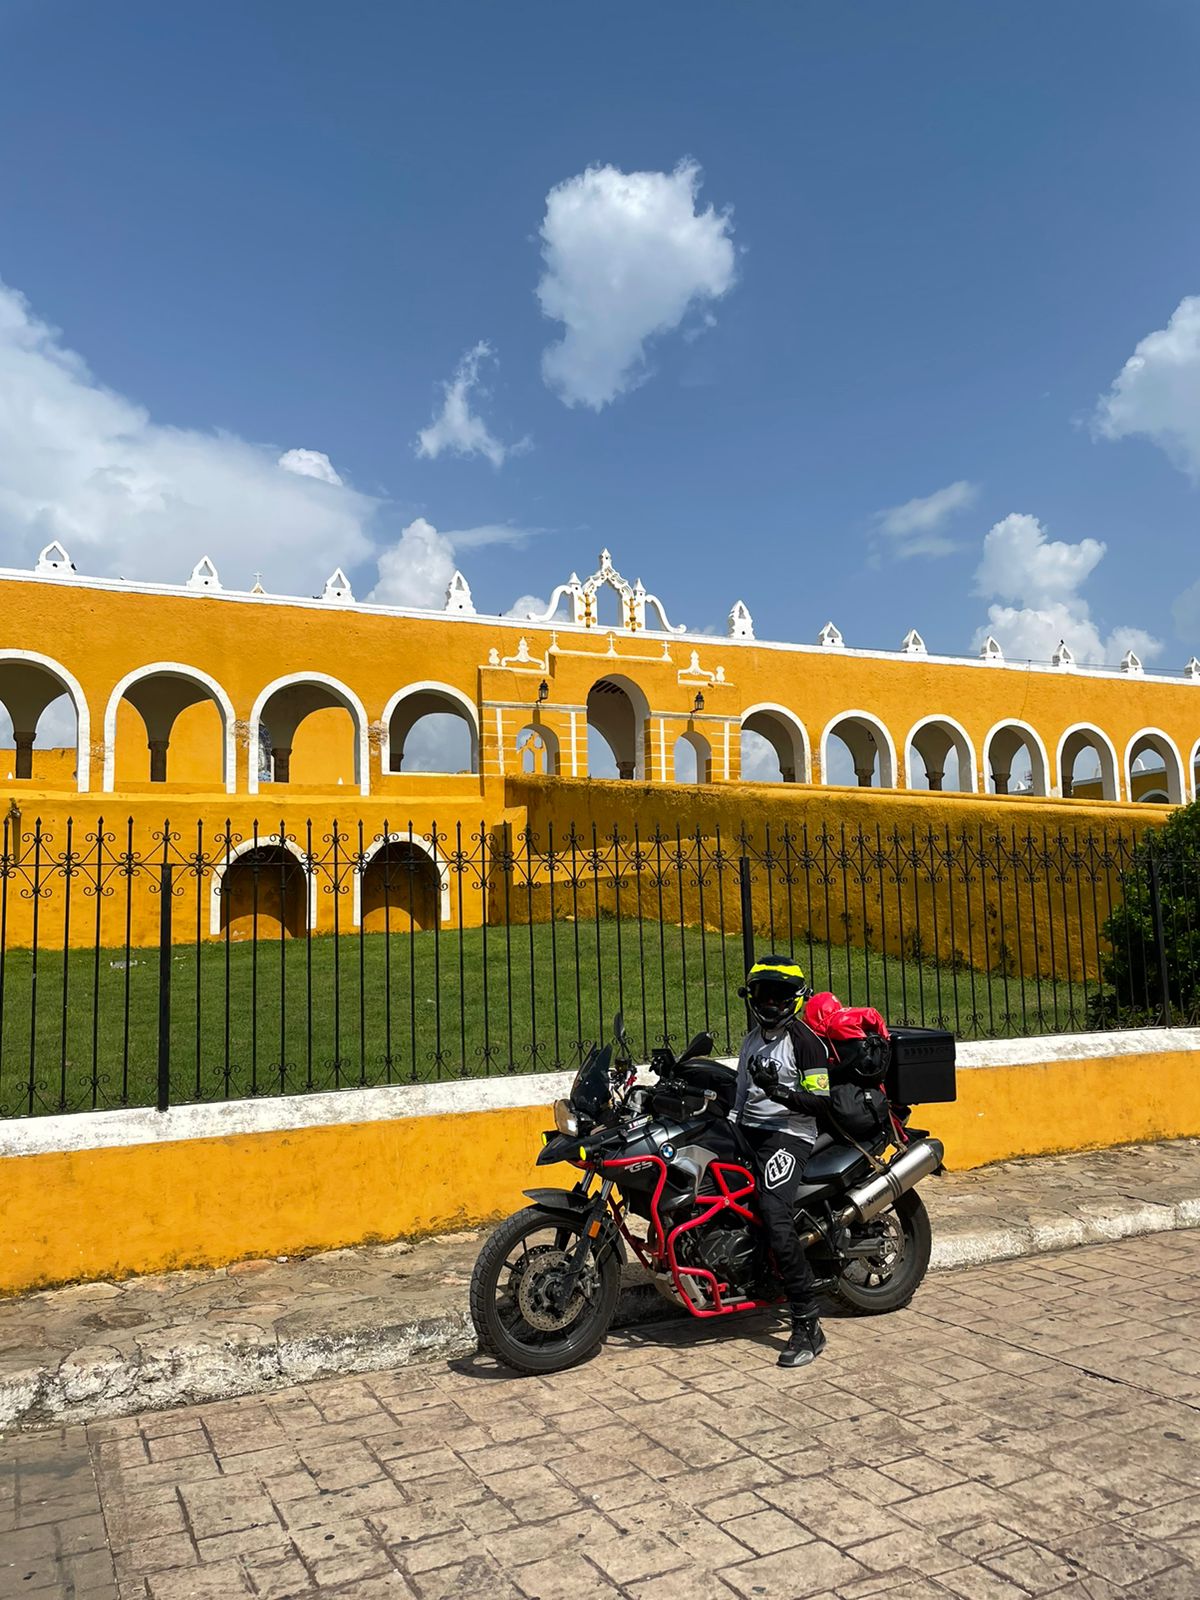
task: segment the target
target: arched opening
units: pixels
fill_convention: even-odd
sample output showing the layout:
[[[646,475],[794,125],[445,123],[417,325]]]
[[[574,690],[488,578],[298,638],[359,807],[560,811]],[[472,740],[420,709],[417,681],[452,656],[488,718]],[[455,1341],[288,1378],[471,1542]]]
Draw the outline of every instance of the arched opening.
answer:
[[[560,772],[559,741],[553,731],[541,724],[522,727],[516,737],[515,746],[519,772],[528,776],[554,776]]]
[[[997,795],[1018,794],[1045,797],[1049,792],[1049,767],[1045,748],[1036,732],[1025,723],[1012,721],[997,724],[989,732],[984,742],[983,761],[986,791]]]
[[[278,937],[281,931],[290,938],[304,937],[311,912],[309,874],[292,846],[274,839],[242,847],[229,863],[219,867],[214,875],[214,934],[228,933],[230,940]]]
[[[588,776],[595,777],[642,778],[645,774],[645,733],[649,712],[648,703],[639,688],[629,679],[615,675],[600,680],[590,689],[587,700],[588,746]],[[605,757],[606,753],[611,760],[611,768]]]
[[[1200,740],[1198,740],[1192,751],[1188,768],[1191,785],[1191,799],[1200,799]]]
[[[1105,735],[1093,726],[1079,724],[1068,730],[1059,742],[1057,762],[1061,795],[1065,798],[1073,797],[1115,801],[1120,799],[1117,761],[1115,749]]]
[[[366,714],[358,698],[336,679],[317,673],[281,678],[261,692],[251,716],[250,737],[251,754],[250,793],[258,792],[260,782],[329,788],[355,784],[363,794],[368,793]]]
[[[476,706],[461,692],[446,684],[425,682],[407,686],[395,695],[385,710],[383,721],[386,733],[384,768],[385,772],[457,774],[477,772],[479,742]]]
[[[746,782],[809,782],[809,756],[807,734],[800,720],[783,707],[763,704],[746,710],[741,721],[741,776]]]
[[[235,782],[232,703],[220,685],[201,671],[173,663],[158,663],[129,674],[116,685],[106,708],[104,786],[105,792],[150,783],[176,782],[195,789],[223,787],[233,793]]]
[[[678,737],[673,748],[672,765],[675,783],[711,783],[712,756],[710,743],[701,735],[689,730]]]
[[[912,789],[926,789],[933,792],[952,791],[972,793],[976,789],[975,750],[965,730],[955,719],[944,716],[930,716],[917,723],[910,732],[906,744],[906,785]]]
[[[1125,759],[1126,792],[1129,799],[1136,802],[1182,804],[1187,797],[1187,780],[1178,748],[1162,730],[1149,728],[1137,733],[1127,747]]]
[[[406,838],[392,838],[380,844],[367,861],[361,876],[358,916],[364,931],[402,933],[433,929],[442,913],[443,884],[436,864],[423,844]]]
[[[85,793],[89,784],[90,729],[86,703],[79,683],[55,661],[33,652],[0,653],[0,768],[11,781],[33,781],[52,788],[69,787]]]
[[[821,768],[824,783],[850,786],[896,788],[896,754],[894,744],[885,726],[868,713],[852,710],[833,720],[822,735]]]

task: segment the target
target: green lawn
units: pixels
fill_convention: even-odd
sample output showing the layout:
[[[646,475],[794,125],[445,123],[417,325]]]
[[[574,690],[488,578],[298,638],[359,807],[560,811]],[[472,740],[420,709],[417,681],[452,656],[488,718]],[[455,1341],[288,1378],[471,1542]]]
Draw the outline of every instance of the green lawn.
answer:
[[[742,966],[741,938],[624,919],[398,934],[175,946],[171,967],[171,1102],[546,1070],[574,1065],[583,1046],[609,1034],[612,1015],[620,1006],[639,1051],[667,1039],[677,1046],[699,1028],[710,1027],[722,1052],[735,1048],[744,1012],[736,996]],[[160,960],[156,949],[113,950],[47,954],[8,950],[0,972],[0,1116],[154,1102],[157,1071]],[[846,1002],[875,1004],[893,1021],[950,1027],[963,1038],[1019,1035],[1085,1027],[1091,986],[946,969],[854,948],[816,948],[811,961],[806,943],[796,949],[817,987],[832,987]]]

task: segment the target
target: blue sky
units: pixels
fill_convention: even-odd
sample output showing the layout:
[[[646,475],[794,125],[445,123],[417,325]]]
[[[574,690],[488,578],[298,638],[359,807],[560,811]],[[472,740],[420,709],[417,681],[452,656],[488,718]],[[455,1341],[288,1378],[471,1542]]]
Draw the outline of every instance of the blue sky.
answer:
[[[815,5],[326,5],[0,2],[0,559],[26,566],[49,536],[62,535],[81,570],[180,580],[209,551],[228,585],[308,593],[341,561],[360,595],[421,602],[461,565],[481,610],[501,611],[593,566],[600,546],[664,600],[673,621],[720,629],[735,598],[749,603],[758,637],[810,640],[830,616],[851,644],[892,647],[915,625],[933,650],[970,651],[991,630],[1011,655],[1045,657],[1063,632],[1081,656],[1115,660],[1129,646],[1165,670],[1200,649],[1200,239],[1200,10],[1178,3]]]

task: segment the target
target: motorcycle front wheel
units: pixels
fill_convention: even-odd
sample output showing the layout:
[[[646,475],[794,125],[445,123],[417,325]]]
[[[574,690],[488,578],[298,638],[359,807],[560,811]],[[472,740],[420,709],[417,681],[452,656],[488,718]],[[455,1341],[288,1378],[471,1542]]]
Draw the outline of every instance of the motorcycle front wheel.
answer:
[[[470,1310],[480,1347],[505,1365],[525,1373],[544,1374],[562,1370],[589,1357],[603,1341],[616,1310],[621,1276],[619,1254],[603,1233],[589,1244],[588,1256],[568,1300],[562,1305],[561,1289],[569,1262],[582,1234],[579,1224],[533,1206],[511,1215],[492,1232],[478,1259],[471,1279]]]
[[[848,1310],[859,1315],[883,1314],[903,1308],[909,1303],[927,1272],[932,1246],[932,1237],[929,1216],[918,1194],[911,1189],[879,1217],[850,1231],[855,1245],[873,1245],[871,1252],[854,1256],[832,1288],[832,1293]]]

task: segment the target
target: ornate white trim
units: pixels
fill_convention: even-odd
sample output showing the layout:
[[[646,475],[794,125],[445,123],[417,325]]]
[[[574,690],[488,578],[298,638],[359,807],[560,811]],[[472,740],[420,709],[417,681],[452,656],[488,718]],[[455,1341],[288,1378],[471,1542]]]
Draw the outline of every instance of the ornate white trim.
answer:
[[[1142,660],[1131,648],[1123,656],[1120,663],[1120,670],[1125,673],[1136,675],[1144,675],[1144,668]]]
[[[1184,677],[1189,681],[1196,682],[1200,682],[1200,659],[1193,655],[1186,664],[1184,670]]]
[[[829,620],[819,632],[817,642],[822,648],[844,648],[844,638],[841,631]]]
[[[1086,733],[1092,741],[1098,741],[1098,752],[1101,756],[1101,799],[1119,802],[1121,798],[1121,765],[1116,749],[1108,735],[1091,723],[1080,722],[1072,725],[1063,732],[1056,747],[1053,780],[1052,795],[1062,799],[1063,776],[1062,771],[1062,755],[1067,741],[1074,733]],[[1103,753],[1108,755],[1111,764],[1112,786],[1115,792],[1111,797],[1104,795],[1105,778]]]
[[[855,720],[865,723],[878,735],[882,735],[882,743],[877,739],[876,743],[879,754],[880,789],[896,789],[899,785],[899,766],[895,744],[889,730],[877,716],[860,709],[850,709],[835,715],[826,725],[822,733],[819,749],[820,755],[821,783],[827,785],[827,756],[829,740],[840,723]]]
[[[1059,670],[1068,671],[1073,670],[1075,666],[1075,657],[1073,652],[1064,640],[1060,640],[1059,645],[1052,654],[1051,665]]]
[[[750,717],[760,713],[776,717],[784,729],[791,735],[794,757],[800,757],[794,762],[797,775],[797,782],[812,783],[812,758],[809,736],[805,725],[797,715],[787,708],[776,703],[760,702],[743,711],[739,720],[739,733],[746,731],[745,724]]]
[[[186,584],[187,589],[207,591],[219,591],[223,588],[216,568],[210,557],[204,556],[196,563]]]
[[[902,641],[900,649],[902,654],[926,656],[928,654],[926,645],[923,638],[916,629],[910,629]]]
[[[68,670],[51,657],[37,652],[16,648],[8,649],[0,648],[0,665],[7,661],[19,662],[43,668],[62,685],[63,690],[71,697],[77,718],[76,771],[77,793],[88,793],[90,780],[91,740],[90,711],[81,684]]]
[[[76,568],[67,551],[60,541],[54,539],[40,551],[34,571],[40,576],[57,576],[66,577],[75,574]]]
[[[647,593],[639,578],[635,585],[630,585],[615,568],[609,550],[600,551],[598,570],[581,583],[576,572],[572,572],[567,583],[555,586],[547,610],[539,616],[531,613],[528,620],[549,622],[553,620],[564,598],[571,602],[573,623],[591,629],[600,628],[596,600],[599,588],[608,587],[618,594],[622,604],[621,631],[641,632],[646,630],[646,609],[651,606],[656,611],[663,631],[670,633],[685,633],[686,627],[673,627],[659,598]]]
[[[356,780],[361,795],[366,796],[370,793],[368,722],[364,705],[352,689],[333,676],[317,671],[286,674],[274,680],[261,690],[254,703],[249,722],[248,794],[259,794],[258,749],[263,710],[272,696],[281,689],[306,683],[319,684],[331,690],[350,713],[355,724]]]
[[[521,636],[515,656],[501,658],[499,650],[494,647],[490,649],[486,665],[493,669],[500,669],[548,672],[549,668],[548,658],[538,658],[531,656],[527,639]]]
[[[1004,665],[1005,658],[1001,647],[994,637],[989,635],[985,639],[979,653],[981,661],[989,665]]]
[[[699,652],[694,650],[690,654],[689,666],[677,670],[677,680],[679,684],[687,686],[702,685],[715,685],[726,686],[725,669],[720,665],[711,671],[701,667],[699,661]]]
[[[734,604],[729,613],[728,618],[727,635],[732,638],[753,639],[754,635],[752,616],[744,602],[740,600]]]
[[[217,707],[222,719],[223,778],[226,794],[236,793],[236,759],[235,712],[230,698],[219,682],[203,671],[177,662],[156,662],[129,672],[116,685],[108,698],[103,723],[104,737],[102,791],[109,794],[115,790],[116,725],[120,702],[134,684],[148,677],[160,675],[180,678],[191,681],[204,688]]]
[[[321,598],[325,601],[345,604],[355,602],[350,582],[341,568],[337,567],[325,582],[323,593]]]
[[[456,569],[447,587],[444,611],[451,614],[468,615],[476,614],[469,584],[461,571]]]

